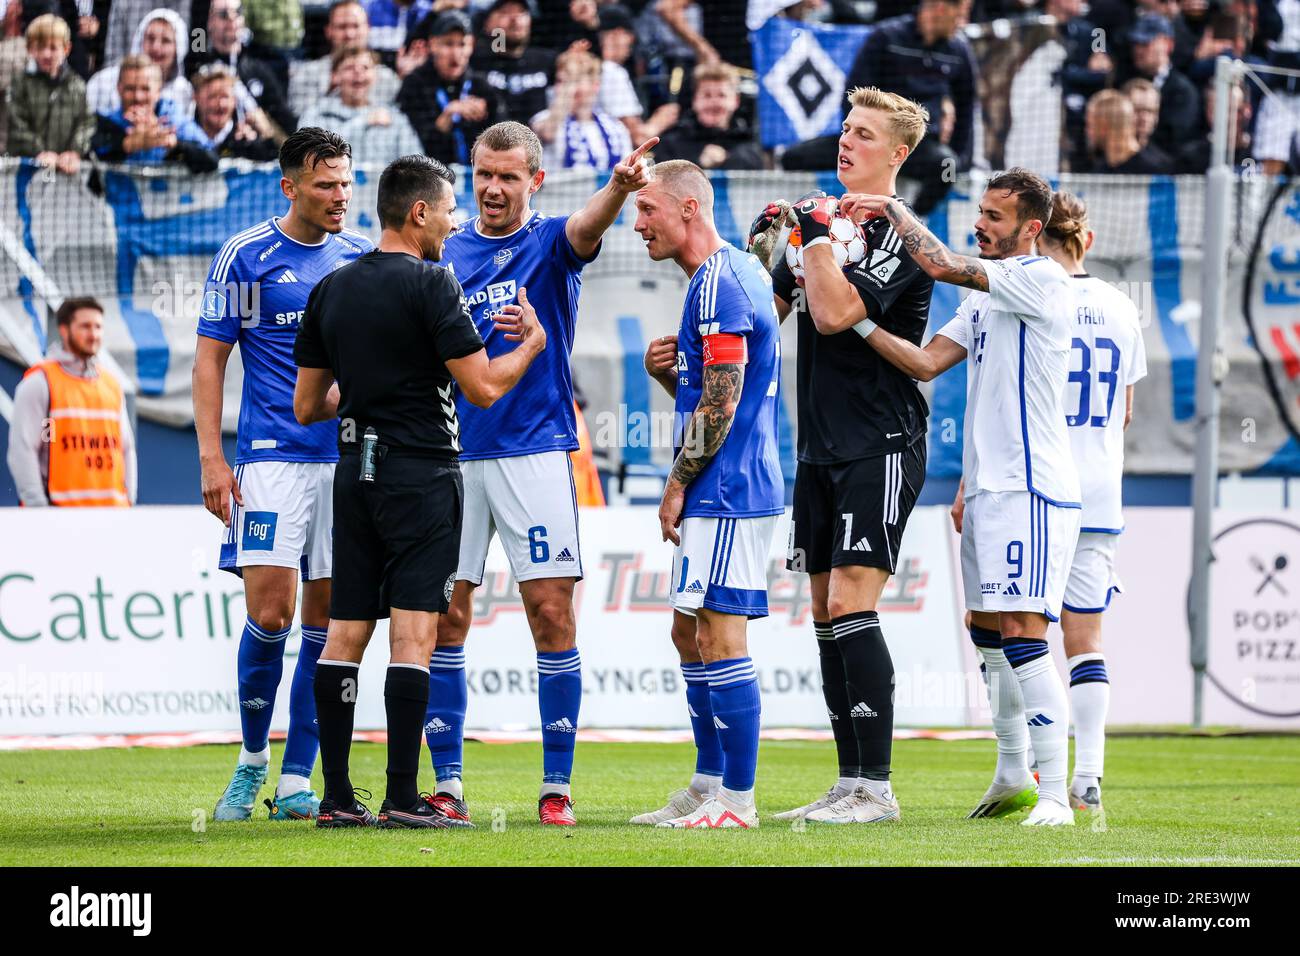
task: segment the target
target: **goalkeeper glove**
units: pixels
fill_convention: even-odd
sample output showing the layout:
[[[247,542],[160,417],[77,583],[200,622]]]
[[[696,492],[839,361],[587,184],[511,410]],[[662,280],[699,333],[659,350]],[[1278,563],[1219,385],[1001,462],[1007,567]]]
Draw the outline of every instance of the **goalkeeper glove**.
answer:
[[[792,209],[801,233],[802,246],[806,250],[819,240],[829,241],[829,226],[836,213],[837,200],[820,191],[814,191],[797,200]]]

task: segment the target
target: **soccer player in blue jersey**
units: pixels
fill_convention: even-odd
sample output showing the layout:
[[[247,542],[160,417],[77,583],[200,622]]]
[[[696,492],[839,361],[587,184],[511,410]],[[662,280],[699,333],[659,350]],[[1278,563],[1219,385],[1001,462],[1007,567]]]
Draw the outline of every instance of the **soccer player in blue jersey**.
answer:
[[[580,210],[568,216],[545,216],[531,209],[530,199],[543,183],[541,142],[531,129],[513,121],[489,126],[470,150],[477,214],[447,239],[442,260],[461,283],[490,358],[514,347],[495,326],[498,314],[525,287],[550,344],[511,392],[487,410],[458,397],[465,502],[459,564],[449,611],[438,631],[438,645],[431,659],[429,704],[425,729],[437,780],[431,802],[445,815],[469,819],[460,777],[466,700],[464,645],[472,616],[472,590],[482,583],[486,554],[494,533],[500,536],[519,587],[537,653],[538,687],[544,754],[538,814],[543,824],[575,825],[569,785],[581,696],[581,675],[573,606],[574,585],[583,575],[578,538],[578,517],[569,453],[577,447],[570,362],[583,268],[597,256],[603,235],[619,215],[627,196],[646,184],[641,155],[659,141],[652,137],[615,167],[609,180]]]
[[[248,820],[269,766],[269,728],[302,576],[302,640],[290,692],[289,727],[274,801],[268,801],[272,819],[310,819],[320,804],[309,783],[318,748],[313,682],[316,662],[325,644],[331,586],[332,478],[337,458],[337,424],[332,420],[301,427],[293,414],[293,396],[297,370],[292,356],[296,334],[310,291],[323,276],[374,248],[367,238],[343,228],[352,189],[350,145],[337,135],[319,128],[302,128],[287,138],[280,151],[281,188],[290,205],[286,215],[264,221],[229,238],[213,260],[203,295],[193,376],[193,397],[205,507],[227,527],[220,551],[220,567],[243,577],[248,615],[239,645],[237,670],[243,746],[234,773],[214,812],[217,820]],[[243,374],[235,469],[226,462],[221,442],[225,370],[234,345],[240,344]]]
[[[662,536],[676,545],[672,575],[673,641],[679,652],[697,750],[696,770],[689,787],[674,794],[664,808],[632,818],[632,823],[674,828],[752,828],[760,824],[753,797],[760,724],[760,696],[755,669],[747,649],[747,621],[767,615],[767,564],[773,534],[785,501],[776,439],[780,388],[780,337],[771,279],[757,259],[721,240],[713,223],[713,189],[701,168],[685,160],[672,160],[654,166],[652,182],[638,193],[636,227],[652,260],[673,259],[690,278],[679,333],[654,342],[646,355],[646,368],[675,400],[675,444],[677,452],[659,510]]]

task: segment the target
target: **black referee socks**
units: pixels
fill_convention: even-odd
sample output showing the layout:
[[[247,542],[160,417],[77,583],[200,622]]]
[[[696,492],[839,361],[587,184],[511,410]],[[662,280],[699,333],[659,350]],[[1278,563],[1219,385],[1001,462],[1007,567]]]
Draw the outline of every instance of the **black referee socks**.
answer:
[[[349,757],[358,687],[359,665],[355,663],[326,660],[320,660],[317,664],[314,682],[314,696],[316,705],[320,747],[321,766],[325,785],[324,798],[344,807],[351,807],[354,799],[349,773]]]
[[[423,727],[429,692],[429,674],[427,669],[414,664],[390,664],[387,670],[384,694],[387,720],[387,798],[395,807],[405,810],[414,806],[419,800],[417,780],[423,741]]]
[[[850,703],[849,716],[857,741],[860,776],[873,780],[887,780],[890,773],[894,716],[894,666],[875,611],[862,611],[834,618],[831,623],[844,668],[847,692]]]
[[[857,739],[849,715],[852,705],[849,699],[843,660],[831,624],[814,621],[814,626],[819,654],[823,693],[835,742],[839,767],[838,773],[841,778],[854,778],[859,776],[859,759]]]

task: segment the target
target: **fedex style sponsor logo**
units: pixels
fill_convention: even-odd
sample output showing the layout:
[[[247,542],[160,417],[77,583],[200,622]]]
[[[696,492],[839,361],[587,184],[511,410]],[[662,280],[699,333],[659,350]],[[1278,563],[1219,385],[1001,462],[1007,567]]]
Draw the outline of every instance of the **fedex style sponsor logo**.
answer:
[[[515,280],[508,280],[496,283],[492,283],[468,297],[468,301],[471,306],[476,306],[486,303],[490,305],[497,305],[506,303],[515,299],[517,292],[517,284]]]

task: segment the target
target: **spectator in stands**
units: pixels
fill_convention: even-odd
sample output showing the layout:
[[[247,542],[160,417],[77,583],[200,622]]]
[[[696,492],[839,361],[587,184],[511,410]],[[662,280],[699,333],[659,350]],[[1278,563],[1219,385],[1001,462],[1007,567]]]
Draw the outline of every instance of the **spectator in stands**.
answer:
[[[7,111],[8,92],[12,84],[22,72],[28,61],[25,38],[22,27],[22,0],[0,0],[0,155],[4,154],[8,130]]]
[[[1090,173],[1160,175],[1173,173],[1172,163],[1166,155],[1141,147],[1137,139],[1135,111],[1131,102],[1123,93],[1115,90],[1104,90],[1092,96],[1086,112],[1085,131],[1093,162]]]
[[[254,56],[244,47],[246,29],[240,0],[212,0],[207,21],[207,50],[190,52],[183,67],[190,78],[202,67],[213,62],[222,62],[233,68],[242,86],[237,92],[239,109],[246,114],[252,106],[262,109],[284,134],[292,133],[297,127],[296,115],[289,109],[286,93],[273,70],[265,61]]]
[[[608,170],[632,151],[632,144],[626,128],[615,119],[597,108],[601,75],[600,61],[592,54],[582,50],[568,50],[557,61],[557,79],[551,106],[532,118],[531,125],[543,143],[543,166],[549,170],[580,168]]]
[[[178,117],[188,117],[192,110],[192,87],[184,72],[185,57],[189,46],[187,26],[174,11],[160,6],[150,11],[141,21],[132,40],[131,53],[144,54],[159,67],[163,80],[161,99],[170,103],[169,112]],[[92,111],[97,114],[113,112],[120,107],[117,92],[119,64],[115,63],[96,72],[87,85],[87,97]]]
[[[1083,0],[1048,0],[1043,11],[1057,21],[1058,39],[1066,51],[1059,75],[1071,168],[1080,169],[1087,163],[1084,133],[1084,115],[1089,97],[1110,85],[1115,69],[1113,58],[1104,50],[1097,50],[1096,27],[1081,14]]]
[[[748,68],[753,66],[748,34],[745,28],[748,0],[711,0],[698,6],[690,0],[657,0],[653,5],[658,16],[675,34],[691,48],[698,62],[711,62],[719,59],[739,67]],[[699,18],[695,23],[687,14],[692,7],[697,7]]]
[[[675,126],[664,133],[661,143],[655,149],[655,160],[686,159],[705,169],[765,169],[765,157],[748,123],[735,114],[739,105],[739,83],[735,68],[724,62],[699,65],[694,72],[694,90],[691,111]]]
[[[1275,175],[1284,171],[1300,149],[1300,81],[1293,75],[1269,75],[1265,81],[1273,95],[1264,97],[1259,106],[1254,142],[1254,155],[1261,163],[1265,174]],[[1293,71],[1300,70],[1300,5],[1292,0],[1259,0],[1259,37],[1268,65]]]
[[[69,298],[57,310],[59,341],[51,347],[46,360],[30,368],[15,390],[6,460],[23,507],[73,506],[129,506],[135,502],[137,465],[133,434],[123,390],[118,380],[97,361],[103,340],[103,308],[94,298]]]
[[[588,49],[596,50],[599,44],[600,12],[602,5],[595,0],[569,0],[567,7],[567,20],[551,33],[555,48],[561,50],[567,49],[577,42],[586,43]]]
[[[10,94],[8,121],[8,150],[11,155],[33,157],[40,166],[55,168],[66,175],[79,171],[81,158],[88,150],[96,121],[87,106],[84,82],[70,67],[66,59],[72,47],[70,30],[65,20],[50,14],[35,18],[27,29],[27,50],[31,61],[29,68],[14,81]]]
[[[101,65],[118,63],[131,52],[131,42],[141,22],[151,10],[162,6],[176,13],[185,25],[193,22],[191,14],[191,0],[112,0],[109,12]]]
[[[304,36],[304,20],[301,0],[242,0],[248,29],[252,32],[249,47],[249,54],[263,61],[272,69],[282,89],[288,90],[290,63],[301,59],[301,48]]]
[[[600,98],[597,105],[600,110],[620,120],[627,128],[632,141],[638,143],[659,135],[678,121],[682,109],[676,102],[663,103],[645,120],[642,102],[630,76],[636,68],[636,50],[637,38],[634,20],[626,7],[616,3],[599,7],[597,45],[602,67]]]
[[[336,52],[333,56],[333,93],[303,115],[302,125],[312,127],[319,127],[335,132],[352,145],[353,164],[383,167],[402,156],[421,152],[421,143],[406,116],[396,108],[374,104],[371,97],[378,57],[374,51],[359,46]]]
[[[698,3],[686,3],[682,9],[671,14],[678,26],[677,30],[663,17],[657,2],[647,2],[636,20],[636,31],[639,42],[649,58],[658,64],[661,71],[670,78],[668,92],[675,97],[681,90],[681,85],[689,79],[689,73],[699,59],[695,48],[683,38],[681,26],[688,35],[699,39],[704,17]],[[702,59],[717,59],[716,55]]]
[[[279,150],[270,135],[271,130],[258,128],[257,123],[265,121],[265,114],[257,110],[246,118],[238,115],[236,89],[239,79],[226,64],[212,63],[202,68],[194,77],[194,117],[183,122],[177,129],[177,140],[194,143],[221,158],[245,159],[263,162],[275,160]]]
[[[1151,81],[1140,77],[1129,80],[1120,90],[1128,98],[1133,106],[1135,115],[1135,131],[1139,144],[1144,148],[1150,145],[1158,120],[1161,100],[1159,92]]]
[[[1252,105],[1240,81],[1233,87],[1230,114],[1233,123],[1230,132],[1233,153],[1231,161],[1236,170],[1247,169],[1252,159]],[[1204,91],[1206,133],[1186,143],[1176,154],[1176,172],[1188,174],[1204,174],[1209,166],[1212,149],[1211,139],[1216,98],[1215,87],[1211,83]]]
[[[530,45],[535,0],[493,0],[487,11],[471,64],[473,68],[483,73],[491,85],[504,97],[509,119],[526,123],[533,117],[547,108],[547,91],[555,77],[556,55],[554,51]]]
[[[399,53],[406,46],[408,38],[425,18],[437,11],[441,13],[446,4],[427,0],[365,0],[365,7],[370,29],[370,48],[379,52],[384,63],[391,67],[396,67]],[[398,75],[406,75],[400,69]]]
[[[396,101],[413,126],[425,153],[445,163],[469,164],[470,150],[475,140],[484,129],[506,118],[506,109],[500,93],[489,84],[483,74],[469,68],[475,38],[469,18],[461,12],[453,10],[435,16],[421,25],[420,32],[429,32],[429,60],[404,80]]]
[[[1201,109],[1199,94],[1191,81],[1172,64],[1171,58],[1174,46],[1174,34],[1169,19],[1159,14],[1144,14],[1138,18],[1128,35],[1132,71],[1121,78],[1123,83],[1134,76],[1149,79],[1160,93],[1160,113],[1151,141],[1168,155],[1190,136],[1200,133]]]
[[[215,170],[219,162],[213,154],[193,143],[178,141],[175,130],[175,118],[160,99],[161,75],[157,65],[143,54],[131,54],[122,61],[119,73],[118,90],[121,105],[118,110],[98,116],[91,147],[96,156],[105,161],[154,164],[172,161],[182,161],[192,172],[205,172]]]
[[[1172,61],[1177,69],[1183,70],[1190,66],[1194,57],[1197,39],[1183,17],[1177,0],[1092,0],[1089,5],[1089,18],[1102,33],[1101,37],[1124,79],[1132,75],[1131,32],[1141,17],[1148,15],[1163,16],[1169,25],[1173,42]]]
[[[90,76],[98,62],[102,33],[99,14],[108,15],[108,0],[14,0],[15,5],[21,7],[22,28],[24,32],[38,16],[52,14],[62,19],[68,25],[72,43],[72,47],[67,59],[68,64],[83,80]]]
[[[1250,51],[1254,30],[1255,9],[1253,0],[1223,0],[1212,12],[1193,23],[1184,8],[1184,18],[1199,31],[1200,39],[1196,47],[1194,60],[1186,73],[1199,90],[1213,78],[1216,58],[1223,55],[1248,61],[1259,61]]]
[[[848,74],[845,88],[875,87],[907,97],[925,107],[930,115],[930,128],[904,166],[900,177],[916,184],[917,193],[911,203],[918,215],[925,215],[937,205],[952,187],[956,173],[970,169],[973,156],[978,69],[973,51],[960,31],[969,18],[970,0],[921,0],[916,13],[881,21],[866,38]],[[838,138],[838,134],[818,138],[786,150],[781,161],[784,169],[829,170],[835,166]],[[950,98],[957,113],[950,143],[944,144],[937,135],[944,97]]]
[[[330,7],[324,34],[331,54],[308,61],[299,61],[290,63],[289,104],[295,115],[301,115],[313,104],[329,94],[332,75],[331,55],[347,47],[368,47],[370,27],[365,8],[359,0],[338,0]],[[394,71],[381,63],[376,67],[375,82],[371,95],[376,105],[391,105],[395,100],[402,81]]]

